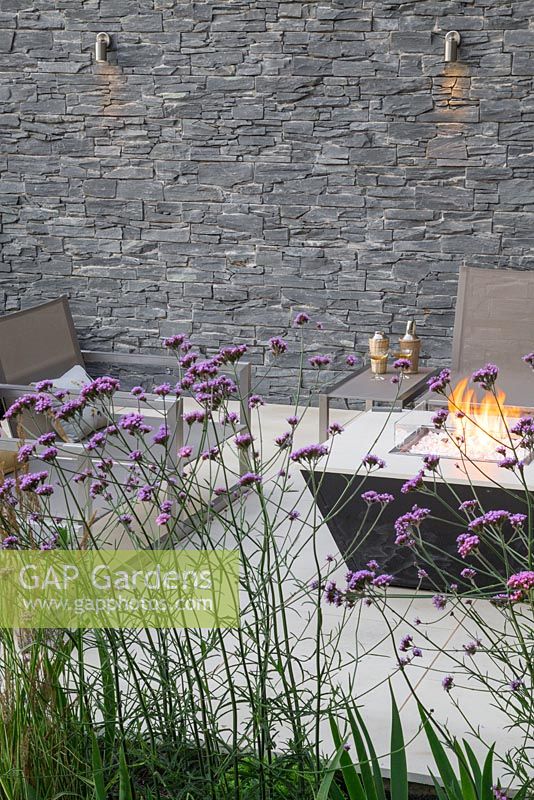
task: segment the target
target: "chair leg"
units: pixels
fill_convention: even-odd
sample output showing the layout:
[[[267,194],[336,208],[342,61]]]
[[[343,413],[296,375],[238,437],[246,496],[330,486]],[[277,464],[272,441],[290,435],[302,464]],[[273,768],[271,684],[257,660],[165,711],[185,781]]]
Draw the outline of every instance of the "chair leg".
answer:
[[[325,394],[321,394],[319,397],[319,442],[325,442],[328,438],[329,414],[329,397]]]

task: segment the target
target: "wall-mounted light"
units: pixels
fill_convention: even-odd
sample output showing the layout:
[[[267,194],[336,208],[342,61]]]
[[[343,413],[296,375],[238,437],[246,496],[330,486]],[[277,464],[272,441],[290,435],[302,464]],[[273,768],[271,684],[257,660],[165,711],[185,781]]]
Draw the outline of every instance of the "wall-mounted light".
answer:
[[[458,58],[458,47],[461,41],[461,35],[456,31],[449,31],[445,37],[445,54],[444,58],[445,62],[456,62]]]
[[[111,42],[110,36],[105,32],[101,32],[96,35],[95,54],[95,58],[96,62],[107,62],[107,51],[110,46]]]

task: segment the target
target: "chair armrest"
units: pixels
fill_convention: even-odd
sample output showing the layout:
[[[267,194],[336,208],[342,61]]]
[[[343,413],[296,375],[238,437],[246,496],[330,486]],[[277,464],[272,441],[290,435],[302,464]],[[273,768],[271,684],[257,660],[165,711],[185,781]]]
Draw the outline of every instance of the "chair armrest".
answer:
[[[138,366],[159,368],[165,370],[175,370],[178,366],[177,359],[172,356],[130,353],[119,353],[112,351],[98,351],[82,350],[83,359],[87,364],[96,363],[108,363],[114,366],[119,366],[134,367]]]

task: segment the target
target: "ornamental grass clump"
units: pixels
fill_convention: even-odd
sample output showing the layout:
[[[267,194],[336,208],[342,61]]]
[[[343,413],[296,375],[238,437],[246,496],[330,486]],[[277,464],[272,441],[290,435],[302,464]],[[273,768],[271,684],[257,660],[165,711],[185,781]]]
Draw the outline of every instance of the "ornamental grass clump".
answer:
[[[137,548],[156,549],[236,550],[240,557],[241,626],[237,629],[79,630],[1,632],[0,787],[8,800],[38,800],[64,796],[97,799],[277,800],[296,796],[313,800],[324,786],[327,723],[345,709],[341,686],[350,685],[357,697],[360,662],[374,651],[359,641],[357,607],[374,605],[382,611],[391,640],[390,675],[400,671],[411,686],[410,672],[433,644],[430,625],[414,634],[389,598],[394,592],[391,575],[373,560],[339,578],[340,559],[325,553],[322,528],[360,494],[366,509],[346,558],[356,557],[360,546],[371,540],[385,512],[396,500],[390,493],[369,491],[366,481],[385,467],[385,460],[371,451],[361,454],[355,472],[327,517],[320,517],[316,502],[330,454],[329,444],[300,441],[307,401],[297,389],[294,410],[268,449],[261,429],[262,381],[248,397],[239,395],[238,362],[247,354],[244,344],[222,348],[210,357],[198,351],[184,334],[176,334],[163,342],[176,357],[176,375],[155,387],[136,386],[129,392],[134,408],[122,408],[119,381],[110,377],[96,378],[74,395],[43,381],[6,411],[8,419],[21,421],[18,471],[0,479],[0,528],[3,548],[26,550]],[[448,505],[447,513],[458,528],[457,573],[435,570],[435,553],[425,543],[424,530],[433,515],[418,502],[391,527],[391,543],[409,549],[422,581],[431,573],[435,585],[433,614],[462,608],[467,646],[451,656],[458,669],[445,687],[452,700],[463,675],[474,676],[525,734],[525,747],[500,757],[516,760],[519,775],[525,773],[532,723],[528,700],[532,686],[532,627],[526,610],[532,601],[531,500],[520,463],[508,466],[505,474],[516,473],[526,491],[524,519],[516,513],[481,508],[475,491],[471,506]],[[286,338],[269,339],[270,358],[283,359],[297,348],[301,366],[295,385],[301,387],[308,313],[300,312]],[[490,596],[505,627],[489,630],[474,601],[489,595],[476,581],[481,571],[493,578]],[[440,476],[439,460],[426,458],[422,473],[405,491],[425,493]],[[21,412],[34,414],[48,430],[33,441],[24,431]],[[187,397],[183,442],[175,442],[173,421],[178,402]],[[499,667],[498,678],[489,678],[475,664],[482,651]],[[319,355],[312,360],[315,390],[331,357]],[[61,440],[66,423],[78,431],[81,444],[74,450]],[[506,571],[497,574],[486,551],[500,554]],[[447,375],[443,372],[434,388],[447,392]],[[342,426],[333,422],[330,436],[343,436]],[[527,420],[520,429],[524,441],[532,434]],[[325,600],[337,607],[336,615],[324,613]],[[494,392],[492,372],[480,382]],[[97,417],[98,429],[87,432],[87,420]],[[348,625],[353,636],[346,646]]]

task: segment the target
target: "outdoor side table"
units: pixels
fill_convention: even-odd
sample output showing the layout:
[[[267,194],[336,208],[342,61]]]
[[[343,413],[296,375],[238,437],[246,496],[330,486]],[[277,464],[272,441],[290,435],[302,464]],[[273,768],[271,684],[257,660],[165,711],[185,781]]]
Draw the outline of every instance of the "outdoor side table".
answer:
[[[319,441],[325,441],[328,437],[330,402],[333,398],[355,401],[365,401],[365,410],[370,410],[376,405],[383,404],[389,407],[394,403],[396,408],[403,408],[415,398],[427,390],[427,382],[429,377],[438,371],[434,368],[421,368],[417,374],[402,378],[402,382],[400,386],[391,382],[391,378],[398,373],[392,369],[382,376],[385,380],[376,380],[369,365],[348,378],[343,379],[319,396]]]

